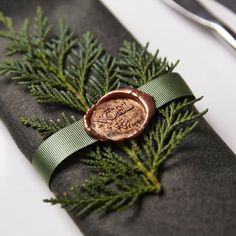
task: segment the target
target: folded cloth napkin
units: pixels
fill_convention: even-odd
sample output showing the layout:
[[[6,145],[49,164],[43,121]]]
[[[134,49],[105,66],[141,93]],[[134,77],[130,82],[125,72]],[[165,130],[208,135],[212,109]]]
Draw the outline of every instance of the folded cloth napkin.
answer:
[[[165,165],[161,181],[165,190],[159,195],[150,195],[145,197],[136,206],[121,212],[116,212],[103,216],[92,214],[83,219],[77,217],[70,213],[74,221],[85,235],[108,236],[134,235],[139,236],[148,235],[207,235],[236,235],[236,159],[233,153],[216,134],[203,118],[197,127],[176,151],[173,158]],[[115,53],[124,39],[132,39],[132,37],[108,11],[97,0],[53,0],[49,1],[41,0],[28,1],[26,0],[18,1],[9,0],[0,2],[0,9],[19,23],[24,18],[33,15],[37,5],[41,6],[45,11],[46,15],[50,15],[50,20],[54,21],[62,16],[76,32],[82,33],[88,30],[93,32],[104,44],[107,49]],[[22,125],[19,119],[22,115],[27,116],[35,115],[45,117],[56,117],[63,109],[37,104],[34,99],[23,89],[18,87],[15,82],[8,80],[0,80],[0,115],[19,147],[28,159],[31,161],[32,155],[43,139],[33,130]],[[69,187],[81,182],[87,175],[88,170],[80,165],[73,156],[62,164],[53,176],[50,187],[53,191],[61,193],[66,192]],[[1,43],[1,58],[4,58],[3,49],[5,43]]]

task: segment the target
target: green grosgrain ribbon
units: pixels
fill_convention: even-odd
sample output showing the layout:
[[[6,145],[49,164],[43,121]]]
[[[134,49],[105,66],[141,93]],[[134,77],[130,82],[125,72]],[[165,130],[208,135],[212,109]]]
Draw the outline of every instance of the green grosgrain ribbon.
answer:
[[[48,184],[50,184],[50,179],[53,173],[60,163],[61,163],[68,157],[72,154],[96,142],[97,140],[93,138],[85,131],[84,126],[83,119],[82,119],[60,130],[45,140],[38,148],[35,152],[33,156],[32,163],[34,167],[38,170]],[[179,74],[175,73],[168,73],[153,80],[142,86],[138,88],[141,91],[149,94],[154,97],[156,106],[157,109],[166,104],[172,101],[181,97],[194,97],[192,92]]]

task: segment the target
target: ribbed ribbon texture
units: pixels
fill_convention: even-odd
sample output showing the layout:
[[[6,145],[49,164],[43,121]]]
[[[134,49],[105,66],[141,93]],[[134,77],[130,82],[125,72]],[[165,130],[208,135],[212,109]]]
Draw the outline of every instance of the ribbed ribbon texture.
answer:
[[[84,128],[83,118],[82,119],[60,130],[48,138],[40,145],[36,151],[33,156],[32,162],[33,166],[37,169],[48,184],[49,185],[51,176],[59,164],[72,154],[96,142],[97,140],[88,135]],[[192,92],[179,74],[175,73],[170,73],[159,77],[138,88],[141,91],[150,94],[155,100],[156,107],[157,109],[168,103],[181,97],[194,97]]]

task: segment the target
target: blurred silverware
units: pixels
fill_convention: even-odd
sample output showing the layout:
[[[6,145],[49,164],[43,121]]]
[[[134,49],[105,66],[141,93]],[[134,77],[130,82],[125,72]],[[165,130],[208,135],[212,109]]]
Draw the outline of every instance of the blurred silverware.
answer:
[[[192,20],[212,29],[218,33],[219,35],[229,43],[229,45],[236,49],[236,33],[224,22],[218,17],[210,11],[209,7],[205,7],[204,1],[194,0],[161,0],[177,11],[183,15],[191,19]],[[225,6],[221,5],[223,9],[223,7]]]

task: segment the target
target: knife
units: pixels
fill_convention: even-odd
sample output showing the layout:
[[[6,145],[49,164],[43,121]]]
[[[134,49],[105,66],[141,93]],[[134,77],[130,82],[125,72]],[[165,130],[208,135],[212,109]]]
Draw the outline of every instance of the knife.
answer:
[[[207,6],[202,2],[204,1],[196,0],[161,0],[165,3],[183,15],[198,23],[199,23],[217,32],[232,48],[236,50],[236,33],[225,23],[210,11],[209,6]],[[225,7],[219,3],[216,4],[220,4],[224,9]],[[214,2],[213,0],[212,3]]]

